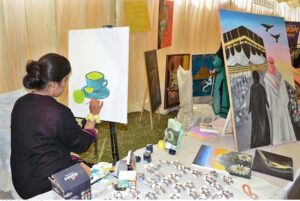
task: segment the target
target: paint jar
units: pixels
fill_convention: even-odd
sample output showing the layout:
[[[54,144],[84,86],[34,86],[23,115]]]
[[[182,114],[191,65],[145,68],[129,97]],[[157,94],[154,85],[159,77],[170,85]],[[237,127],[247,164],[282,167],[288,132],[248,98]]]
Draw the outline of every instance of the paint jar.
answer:
[[[144,164],[145,163],[151,163],[152,159],[151,161],[151,153],[147,152],[146,151],[143,155]]]
[[[146,152],[153,153],[153,145],[151,144],[147,144],[146,148]]]

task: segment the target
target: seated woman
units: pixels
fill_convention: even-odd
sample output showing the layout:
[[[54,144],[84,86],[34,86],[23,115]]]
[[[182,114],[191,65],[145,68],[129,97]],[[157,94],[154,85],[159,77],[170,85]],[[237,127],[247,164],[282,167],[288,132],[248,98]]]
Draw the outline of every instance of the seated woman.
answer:
[[[13,184],[17,192],[24,200],[51,190],[51,184],[48,178],[50,175],[79,162],[79,161],[70,156],[70,152],[81,153],[87,151],[90,146],[97,136],[97,132],[94,119],[98,116],[102,107],[103,103],[97,100],[91,100],[89,108],[92,118],[88,119],[85,128],[81,129],[70,109],[64,105],[56,101],[54,97],[59,97],[63,92],[66,86],[71,69],[70,62],[64,57],[57,54],[51,53],[43,56],[37,61],[29,61],[26,66],[27,75],[23,79],[23,85],[31,92],[19,98],[16,102],[13,109],[11,119],[11,168]]]

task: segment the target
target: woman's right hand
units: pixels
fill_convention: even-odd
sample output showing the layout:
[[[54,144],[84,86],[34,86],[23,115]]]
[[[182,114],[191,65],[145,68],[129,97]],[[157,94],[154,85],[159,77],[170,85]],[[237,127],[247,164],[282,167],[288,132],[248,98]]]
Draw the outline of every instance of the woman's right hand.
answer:
[[[95,99],[92,99],[90,102],[89,107],[90,113],[93,115],[98,115],[100,112],[103,105],[103,102]]]

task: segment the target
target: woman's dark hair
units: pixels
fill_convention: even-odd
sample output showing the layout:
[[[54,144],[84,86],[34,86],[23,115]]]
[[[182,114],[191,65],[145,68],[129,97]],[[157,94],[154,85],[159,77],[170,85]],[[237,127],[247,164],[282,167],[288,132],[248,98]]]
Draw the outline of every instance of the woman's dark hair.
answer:
[[[260,78],[260,76],[258,72],[257,71],[253,71],[252,73],[253,81],[255,82],[259,82]]]
[[[27,73],[23,79],[23,84],[25,88],[30,89],[36,89],[40,90],[45,88],[50,81],[61,82],[64,77],[68,75],[71,71],[71,67],[70,63],[67,58],[58,54],[52,53],[50,53],[43,56],[37,61],[31,60],[27,62],[26,67],[26,71]]]

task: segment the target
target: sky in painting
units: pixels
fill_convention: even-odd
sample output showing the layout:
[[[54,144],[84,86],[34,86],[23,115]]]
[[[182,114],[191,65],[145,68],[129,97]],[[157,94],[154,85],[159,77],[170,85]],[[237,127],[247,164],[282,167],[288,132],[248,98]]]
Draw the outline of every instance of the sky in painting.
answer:
[[[228,32],[229,31],[240,26],[244,26],[263,38],[267,56],[271,56],[275,59],[275,63],[280,69],[285,68],[283,71],[288,70],[291,66],[291,62],[288,43],[286,30],[285,25],[284,18],[280,17],[268,16],[239,12],[223,10],[220,10],[220,14],[222,33]],[[260,24],[275,25],[266,32],[266,28]],[[275,35],[280,34],[277,44],[275,38],[270,35],[271,34]]]

